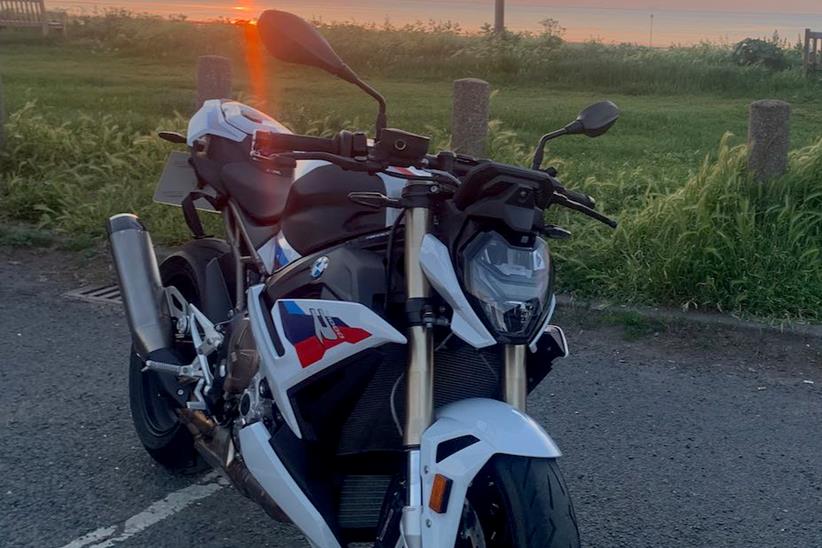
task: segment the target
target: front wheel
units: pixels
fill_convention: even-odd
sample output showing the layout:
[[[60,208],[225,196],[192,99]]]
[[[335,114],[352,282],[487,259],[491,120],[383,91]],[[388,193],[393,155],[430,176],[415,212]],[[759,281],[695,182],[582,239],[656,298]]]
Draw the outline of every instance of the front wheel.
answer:
[[[567,487],[555,459],[530,458],[507,455],[496,455],[490,460],[473,481],[469,489],[455,546],[459,548],[490,548],[494,547],[541,548],[577,548],[580,544],[577,521]]]

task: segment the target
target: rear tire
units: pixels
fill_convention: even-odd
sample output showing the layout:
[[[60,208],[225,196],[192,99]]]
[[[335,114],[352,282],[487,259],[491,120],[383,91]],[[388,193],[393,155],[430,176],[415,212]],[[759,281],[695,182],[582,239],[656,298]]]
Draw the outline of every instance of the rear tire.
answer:
[[[142,372],[145,363],[132,348],[129,367],[129,396],[132,419],[136,433],[149,455],[156,461],[173,472],[195,473],[205,468],[194,447],[193,439],[189,431],[178,419],[175,412],[176,404],[160,388],[156,372]]]
[[[507,455],[495,455],[477,476],[469,489],[466,508],[470,508],[480,525],[486,547],[549,548],[576,548],[580,546],[579,532],[574,510],[567,487],[555,459],[530,458]],[[471,542],[470,520],[463,518],[456,546],[474,546],[477,542]]]
[[[195,473],[205,470],[208,466],[195,450],[193,438],[187,427],[180,422],[176,412],[179,405],[173,398],[162,390],[157,372],[141,372],[145,365],[132,346],[129,367],[129,399],[133,424],[141,442],[153,459],[171,471],[177,473]],[[199,299],[196,283],[187,265],[166,261],[160,267],[163,285],[176,287],[187,301],[197,306]],[[190,343],[185,343],[186,348],[174,349],[185,362],[193,359],[194,353]]]

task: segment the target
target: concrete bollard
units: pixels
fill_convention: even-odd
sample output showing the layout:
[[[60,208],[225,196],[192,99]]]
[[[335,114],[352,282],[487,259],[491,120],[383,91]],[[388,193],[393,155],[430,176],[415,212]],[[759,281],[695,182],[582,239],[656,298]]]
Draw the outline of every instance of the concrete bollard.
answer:
[[[485,154],[489,117],[490,87],[489,83],[479,79],[467,78],[454,81],[454,88],[452,122],[452,147],[455,152],[473,156],[481,156]]]
[[[211,55],[205,55],[198,58],[197,69],[197,108],[201,107],[204,101],[211,99],[219,99],[230,98],[232,93],[232,69],[230,59],[221,56]]]
[[[751,103],[750,108],[748,144],[749,148],[748,168],[756,180],[762,182],[781,175],[787,171],[790,140],[790,105],[784,101],[774,100],[762,100]]]

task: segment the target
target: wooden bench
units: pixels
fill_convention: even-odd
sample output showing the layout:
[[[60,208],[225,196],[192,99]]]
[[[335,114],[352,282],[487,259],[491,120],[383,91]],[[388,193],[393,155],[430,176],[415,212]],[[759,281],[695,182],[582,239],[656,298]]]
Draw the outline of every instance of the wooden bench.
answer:
[[[822,32],[816,32],[806,29],[805,31],[803,65],[806,73],[809,74],[818,70],[822,70],[822,52],[820,52],[819,44],[822,39]]]
[[[44,0],[0,0],[0,28],[8,27],[31,28],[40,28],[45,37],[51,29],[60,30],[65,35],[66,29],[65,13],[61,15],[58,20],[51,20],[46,10]]]

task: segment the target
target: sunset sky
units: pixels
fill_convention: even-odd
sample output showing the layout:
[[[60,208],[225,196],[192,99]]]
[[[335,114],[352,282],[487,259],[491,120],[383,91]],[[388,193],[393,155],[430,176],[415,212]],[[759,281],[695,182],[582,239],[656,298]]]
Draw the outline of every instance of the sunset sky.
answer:
[[[718,11],[730,11],[748,13],[757,11],[762,12],[773,12],[822,14],[822,0],[673,0],[576,0],[572,1],[530,0],[507,0],[508,5],[517,5],[610,8],[637,9],[647,11],[668,9],[680,11],[695,10]],[[466,3],[482,5],[489,3],[484,0],[462,0]],[[386,4],[403,2],[383,2]]]
[[[704,40],[734,43],[746,37],[766,37],[776,31],[793,43],[807,26],[822,31],[822,0],[655,0],[506,0],[506,24],[513,30],[539,30],[538,21],[550,17],[558,20],[567,29],[566,38],[571,41],[598,40],[606,42],[631,42],[664,46],[674,43],[693,43]],[[292,11],[307,18],[320,18],[326,21],[349,21],[365,23],[390,21],[395,24],[432,20],[449,20],[457,22],[468,32],[478,30],[482,24],[493,21],[493,0],[161,0],[51,0],[50,5],[86,13],[112,7],[122,7],[132,11],[165,14],[184,14],[191,19],[199,20],[218,17],[252,18],[268,7]],[[653,42],[651,42],[651,14],[653,14]]]

